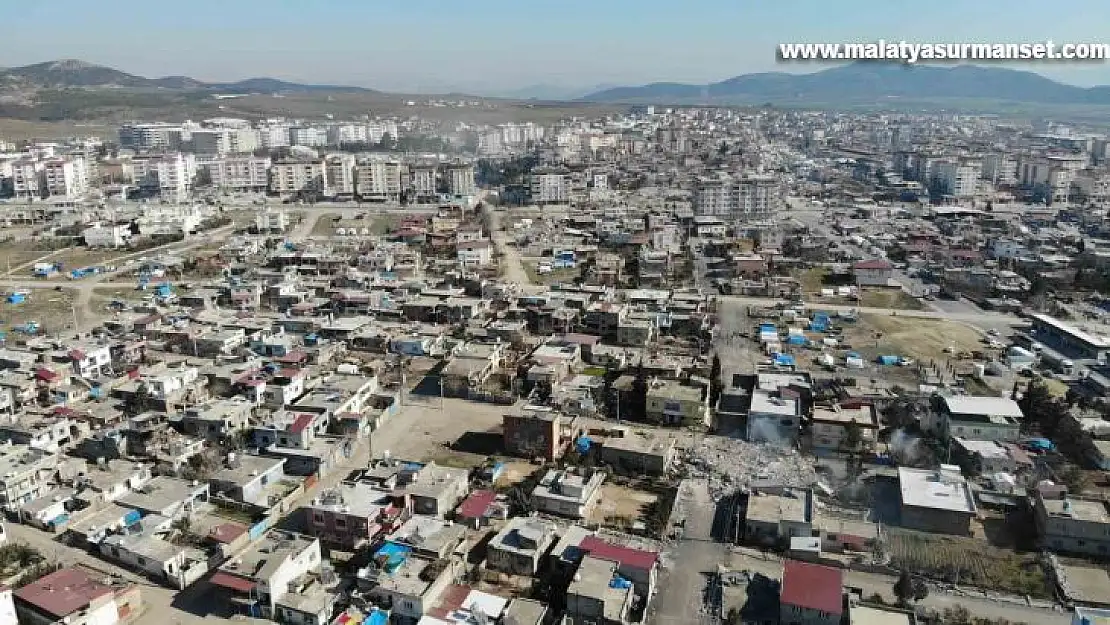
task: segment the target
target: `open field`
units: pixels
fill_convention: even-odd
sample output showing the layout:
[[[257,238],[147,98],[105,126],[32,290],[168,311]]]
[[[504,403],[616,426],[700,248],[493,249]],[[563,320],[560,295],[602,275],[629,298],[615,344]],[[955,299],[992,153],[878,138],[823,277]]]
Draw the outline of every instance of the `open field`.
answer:
[[[387,233],[398,225],[400,221],[400,216],[391,214],[381,214],[375,215],[369,214],[363,219],[341,219],[337,221],[338,214],[331,213],[320,216],[313,226],[310,236],[317,237],[328,237],[337,236],[336,232],[340,227],[347,231],[353,228],[360,232],[364,229],[369,229],[368,234],[379,236]]]
[[[524,271],[528,276],[530,283],[541,285],[552,285],[565,282],[570,282],[581,274],[579,268],[561,269],[556,269],[542,275],[537,268],[537,263],[542,259],[536,258],[523,258],[521,264]]]
[[[987,543],[970,538],[923,533],[891,528],[888,534],[888,548],[892,567],[959,584],[976,586],[1001,592],[1045,598],[1051,597],[1051,592],[1035,554],[1019,554],[1012,551],[991,547]]]
[[[61,262],[65,267],[58,277],[67,276],[69,271],[102,264],[113,259],[133,253],[133,251],[125,248],[121,249],[89,248],[85,247],[74,247],[63,250],[51,255],[49,259],[50,262]],[[19,274],[28,275],[33,275],[33,267],[28,267]],[[50,252],[39,252],[44,255]]]
[[[116,127],[103,123],[81,123],[69,121],[46,121],[28,120],[0,117],[0,138],[11,141],[55,139],[76,136],[97,136],[113,138],[116,133]]]
[[[980,334],[973,329],[960,323],[944,320],[901,317],[893,315],[863,314],[854,326],[847,324],[845,332],[846,338],[853,348],[870,357],[886,354],[906,356],[921,361],[935,360],[941,361],[954,356],[945,352],[945,348],[954,348],[957,352],[979,349]]]
[[[67,328],[73,328],[73,297],[70,291],[57,291],[45,289],[35,289],[30,291],[25,302],[18,304],[8,304],[6,296],[10,289],[4,289],[4,299],[0,301],[0,331],[7,333],[11,341],[16,335],[12,333],[12,327],[31,321],[37,322],[44,333],[55,334]]]
[[[924,306],[919,300],[911,296],[900,289],[866,289],[861,289],[859,302],[859,306],[867,308],[881,308],[901,310],[924,310]]]
[[[637,521],[645,521],[644,513],[660,498],[654,494],[607,482],[602,487],[602,494],[600,503],[593,509],[587,521],[592,522],[626,531],[630,530],[633,523]]]

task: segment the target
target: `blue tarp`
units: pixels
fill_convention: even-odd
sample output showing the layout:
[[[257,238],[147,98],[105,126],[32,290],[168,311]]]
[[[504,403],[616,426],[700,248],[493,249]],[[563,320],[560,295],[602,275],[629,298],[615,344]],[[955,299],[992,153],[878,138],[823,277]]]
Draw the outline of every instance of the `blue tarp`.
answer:
[[[385,557],[384,570],[388,573],[392,573],[399,566],[404,563],[411,551],[410,547],[396,543],[387,541],[375,553],[375,559],[381,558]]]
[[[775,354],[775,364],[779,366],[795,366],[796,362],[795,358],[793,356],[786,354]]]
[[[760,333],[767,332],[776,332],[777,330],[776,325],[772,323],[762,323],[759,327]]]
[[[52,519],[48,524],[54,527],[59,527],[65,524],[69,521],[69,514],[63,513]]]
[[[787,343],[791,345],[804,345],[806,342],[806,337],[798,335],[794,335],[787,338]]]
[[[1055,449],[1055,445],[1050,440],[1043,438],[1035,438],[1027,441],[1027,445],[1032,449],[1040,451],[1050,451]]]
[[[388,613],[378,609],[375,609],[362,621],[362,625],[387,625],[389,618]]]
[[[588,452],[592,444],[591,439],[586,436],[580,436],[576,441],[576,448],[578,452],[583,454]]]
[[[10,304],[19,304],[25,302],[25,295],[21,293],[13,293],[8,296],[7,301]]]
[[[901,358],[899,356],[891,355],[882,355],[877,357],[876,361],[882,365],[896,365],[900,362]]]
[[[622,589],[626,589],[632,587],[632,582],[626,579],[619,575],[614,575],[609,584],[610,588]]]
[[[141,520],[141,512],[137,510],[130,510],[124,517],[124,524],[128,526],[135,524]]]

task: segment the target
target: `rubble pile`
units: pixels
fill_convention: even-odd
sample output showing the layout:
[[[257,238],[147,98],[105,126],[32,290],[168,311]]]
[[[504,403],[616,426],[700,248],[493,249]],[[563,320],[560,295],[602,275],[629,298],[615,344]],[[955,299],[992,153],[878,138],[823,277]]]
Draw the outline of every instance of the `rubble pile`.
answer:
[[[782,448],[769,444],[752,443],[738,439],[715,436],[706,436],[697,444],[684,451],[679,461],[685,466],[688,477],[707,479],[709,490],[715,501],[740,489],[746,489],[758,484],[766,484],[797,487],[810,487],[818,481],[813,461],[788,448]]]

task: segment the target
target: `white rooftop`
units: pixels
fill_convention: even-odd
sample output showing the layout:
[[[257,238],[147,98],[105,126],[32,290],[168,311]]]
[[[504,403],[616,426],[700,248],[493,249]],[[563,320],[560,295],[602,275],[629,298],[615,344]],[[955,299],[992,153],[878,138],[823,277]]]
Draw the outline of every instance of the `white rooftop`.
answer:
[[[950,413],[959,415],[964,414],[1000,416],[1012,417],[1020,419],[1023,415],[1016,401],[1003,397],[977,396],[947,396],[943,399]]]
[[[941,470],[925,470],[903,467],[899,467],[899,481],[903,505],[956,512],[975,513],[975,506],[973,498],[966,481],[962,476],[958,467],[943,465]]]

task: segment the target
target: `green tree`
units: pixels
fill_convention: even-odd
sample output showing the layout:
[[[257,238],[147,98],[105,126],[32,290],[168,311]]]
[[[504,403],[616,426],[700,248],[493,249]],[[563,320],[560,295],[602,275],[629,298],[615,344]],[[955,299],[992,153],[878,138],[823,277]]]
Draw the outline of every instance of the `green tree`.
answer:
[[[904,569],[893,587],[893,592],[900,605],[908,605],[915,596],[914,587],[914,581],[909,572]]]
[[[721,361],[718,355],[714,353],[709,374],[710,382],[710,395],[709,400],[711,407],[716,405],[723,390],[722,371]]]

